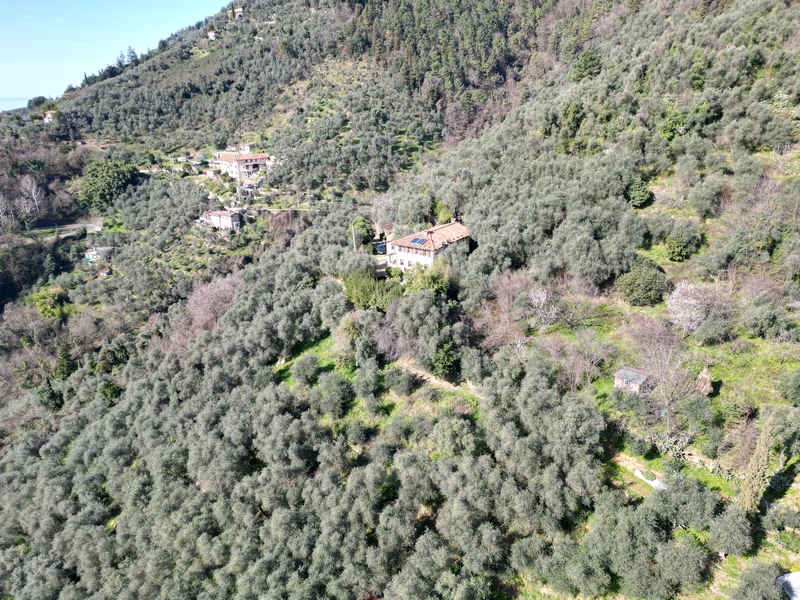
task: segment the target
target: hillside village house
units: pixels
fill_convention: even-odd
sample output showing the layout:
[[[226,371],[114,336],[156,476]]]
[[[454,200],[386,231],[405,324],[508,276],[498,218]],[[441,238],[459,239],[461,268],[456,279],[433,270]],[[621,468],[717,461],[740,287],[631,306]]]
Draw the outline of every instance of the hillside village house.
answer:
[[[214,30],[209,30],[207,33],[208,40],[213,41],[217,39],[218,32]]]
[[[57,111],[51,110],[44,112],[44,121],[45,123],[49,123],[53,122]]]
[[[235,153],[222,153],[208,163],[213,167],[218,168],[220,172],[228,175],[232,178],[239,181],[252,176],[263,170],[267,170],[275,164],[275,159],[271,156],[265,153],[248,153],[237,152]]]
[[[652,391],[655,387],[657,383],[656,379],[647,372],[624,366],[617,371],[614,376],[614,388],[622,390],[626,392],[638,394],[646,394]]]
[[[235,230],[241,229],[243,223],[243,219],[241,214],[234,212],[224,211],[211,211],[203,213],[199,219],[200,223],[214,227],[218,229]]]
[[[398,268],[404,271],[419,265],[425,268],[430,268],[433,264],[435,258],[447,248],[455,244],[468,243],[469,237],[468,229],[462,224],[454,221],[447,224],[437,226],[423,232],[419,232],[391,242],[387,243],[387,254],[388,266]]]

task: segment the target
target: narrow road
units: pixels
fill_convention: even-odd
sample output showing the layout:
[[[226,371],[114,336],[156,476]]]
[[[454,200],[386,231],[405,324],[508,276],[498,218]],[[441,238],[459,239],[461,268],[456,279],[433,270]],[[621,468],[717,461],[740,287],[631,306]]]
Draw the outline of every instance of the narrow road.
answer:
[[[47,226],[43,226],[28,230],[26,233],[34,233],[43,231],[47,231],[55,229],[60,230],[76,230],[85,228],[89,233],[101,231],[102,227],[93,223],[83,223],[61,224],[52,223],[54,224]]]

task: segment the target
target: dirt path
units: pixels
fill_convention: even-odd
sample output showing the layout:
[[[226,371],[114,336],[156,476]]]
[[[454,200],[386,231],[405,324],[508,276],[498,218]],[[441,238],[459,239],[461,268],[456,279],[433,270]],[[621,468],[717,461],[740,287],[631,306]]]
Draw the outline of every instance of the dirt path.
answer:
[[[423,370],[410,358],[406,357],[403,357],[395,362],[396,366],[406,371],[411,373],[420,379],[430,384],[434,387],[450,391],[458,391],[459,387],[443,379],[437,377]]]
[[[612,459],[614,463],[632,473],[634,473],[637,469],[644,473],[651,470],[645,463],[631,456],[618,451]],[[653,472],[657,478],[661,479],[661,474],[659,473]]]

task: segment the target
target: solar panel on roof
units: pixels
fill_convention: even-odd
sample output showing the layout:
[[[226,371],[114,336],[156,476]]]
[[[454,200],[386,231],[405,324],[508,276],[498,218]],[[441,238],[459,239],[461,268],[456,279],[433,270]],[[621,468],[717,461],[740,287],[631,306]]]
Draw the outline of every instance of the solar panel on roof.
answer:
[[[426,242],[426,238],[423,238],[417,237],[412,239],[410,243],[413,245],[422,245]]]

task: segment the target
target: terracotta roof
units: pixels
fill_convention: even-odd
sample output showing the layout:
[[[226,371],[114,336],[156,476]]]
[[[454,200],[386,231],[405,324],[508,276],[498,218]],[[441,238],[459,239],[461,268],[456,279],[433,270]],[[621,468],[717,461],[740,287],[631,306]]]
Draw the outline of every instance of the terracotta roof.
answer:
[[[221,154],[216,160],[223,162],[243,162],[255,159],[270,159],[271,155],[264,153],[253,153],[247,154],[229,153],[227,154]]]
[[[468,230],[463,224],[456,222],[452,222],[447,224],[437,226],[425,231],[415,233],[397,240],[391,242],[393,246],[401,246],[436,251],[450,244],[470,236]]]

